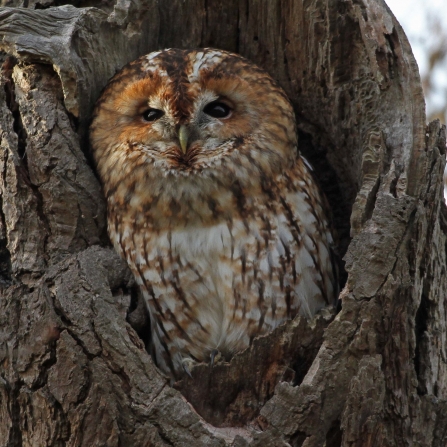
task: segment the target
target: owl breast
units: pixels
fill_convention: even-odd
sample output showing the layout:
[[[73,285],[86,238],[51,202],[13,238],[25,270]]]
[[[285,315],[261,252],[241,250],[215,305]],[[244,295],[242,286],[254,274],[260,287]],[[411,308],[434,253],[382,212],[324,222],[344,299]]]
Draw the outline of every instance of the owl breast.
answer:
[[[249,346],[254,337],[269,332],[286,320],[300,314],[310,317],[333,300],[334,288],[332,271],[330,251],[331,235],[325,223],[323,209],[310,205],[317,199],[309,188],[311,179],[304,163],[299,158],[288,176],[278,175],[269,194],[255,188],[245,200],[245,211],[242,215],[236,203],[240,198],[232,196],[231,206],[224,198],[222,204],[216,200],[215,206],[222,209],[229,206],[231,210],[213,221],[200,223],[209,210],[203,215],[203,205],[192,211],[189,204],[187,217],[181,215],[181,207],[167,219],[165,215],[169,206],[160,202],[152,211],[157,222],[157,212],[163,213],[165,227],[150,231],[137,223],[138,217],[118,221],[109,228],[115,247],[126,257],[146,300],[152,317],[153,337],[158,364],[175,376],[181,375],[185,358],[200,362],[209,361],[211,353],[217,349],[226,359]],[[322,241],[314,236],[320,232],[326,235]],[[129,215],[141,213],[138,206]],[[275,194],[278,200],[271,202],[271,193]],[[189,181],[196,183],[193,176]],[[196,191],[191,185],[189,190]]]

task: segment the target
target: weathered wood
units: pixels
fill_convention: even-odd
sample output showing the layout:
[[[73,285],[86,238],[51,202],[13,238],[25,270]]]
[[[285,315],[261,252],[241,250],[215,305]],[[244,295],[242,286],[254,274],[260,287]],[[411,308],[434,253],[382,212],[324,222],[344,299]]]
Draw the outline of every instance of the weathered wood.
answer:
[[[300,384],[318,352],[323,336],[324,330],[333,317],[333,312],[326,309],[310,322],[303,318],[297,318],[294,322],[282,325],[275,330],[275,334],[261,337],[255,340],[250,348],[234,356],[229,363],[219,362],[211,369],[205,364],[195,367],[191,378],[187,376],[175,385],[205,420],[217,426],[243,427],[255,420],[266,401],[272,397],[275,387],[280,381],[287,382],[295,386]]]
[[[417,67],[403,31],[382,0],[256,0],[238,1],[196,0],[95,2],[96,9],[79,3],[53,8],[56,2],[12,0],[6,4],[28,8],[0,8],[3,87],[0,91],[0,286],[0,446],[288,446],[444,446],[447,441],[447,396],[446,251],[447,215],[442,196],[445,159],[445,131],[436,121],[426,127],[423,97]],[[140,314],[133,282],[126,267],[111,250],[105,232],[105,203],[89,161],[86,132],[93,104],[110,76],[126,62],[158,48],[212,46],[240,53],[267,69],[283,86],[295,106],[301,151],[312,161],[332,208],[346,270],[341,310],[333,320],[321,316],[309,324],[301,319],[286,325],[228,363],[196,368],[193,377],[175,385],[186,398],[157,370],[137,333],[126,321],[127,313],[135,309],[129,320],[144,333],[144,314]]]

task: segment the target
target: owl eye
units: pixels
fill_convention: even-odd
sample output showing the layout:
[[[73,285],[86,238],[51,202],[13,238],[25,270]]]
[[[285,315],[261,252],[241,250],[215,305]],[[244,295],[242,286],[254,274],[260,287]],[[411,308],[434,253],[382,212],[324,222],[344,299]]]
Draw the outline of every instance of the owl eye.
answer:
[[[220,101],[213,101],[205,106],[203,110],[206,114],[214,118],[226,118],[230,116],[232,111],[232,109],[226,104]]]
[[[148,122],[152,122],[157,120],[163,116],[164,114],[165,113],[161,110],[155,109],[147,109],[142,115],[144,120]]]

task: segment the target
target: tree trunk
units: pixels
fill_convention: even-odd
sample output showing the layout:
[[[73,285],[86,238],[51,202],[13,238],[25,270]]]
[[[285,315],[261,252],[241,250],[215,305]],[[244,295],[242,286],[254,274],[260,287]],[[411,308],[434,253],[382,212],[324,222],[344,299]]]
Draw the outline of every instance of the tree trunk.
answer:
[[[0,158],[0,447],[37,446],[329,446],[445,446],[447,442],[447,326],[446,291],[447,212],[443,201],[443,173],[445,162],[445,129],[437,122],[425,125],[425,107],[417,67],[404,32],[382,0],[201,0],[155,0],[74,2],[77,7],[50,0],[12,0],[0,10],[2,77],[0,108],[1,153]],[[314,165],[330,203],[345,265],[342,269],[341,309],[336,316],[325,310],[312,321],[299,318],[284,325],[226,363],[194,369],[193,376],[171,386],[146,353],[147,320],[128,268],[111,249],[106,233],[105,203],[89,157],[87,131],[92,107],[106,81],[125,63],[158,48],[212,46],[239,53],[266,69],[281,84],[295,105],[301,150]]]

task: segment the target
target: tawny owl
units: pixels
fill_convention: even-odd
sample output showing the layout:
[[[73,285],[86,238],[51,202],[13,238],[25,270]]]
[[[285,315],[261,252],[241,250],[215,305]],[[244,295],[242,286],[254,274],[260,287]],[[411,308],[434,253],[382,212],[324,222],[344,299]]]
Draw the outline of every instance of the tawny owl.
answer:
[[[191,363],[209,361],[218,351],[226,358],[249,346],[254,337],[271,331],[281,323],[299,314],[310,317],[325,305],[334,303],[336,283],[331,254],[333,241],[322,198],[305,161],[298,153],[294,112],[284,92],[266,72],[239,55],[212,49],[181,50],[171,49],[151,53],[129,64],[113,77],[97,103],[91,128],[91,146],[107,200],[109,233],[115,248],[127,261],[142,291],[150,313],[153,348],[158,366],[173,377],[179,377]]]

